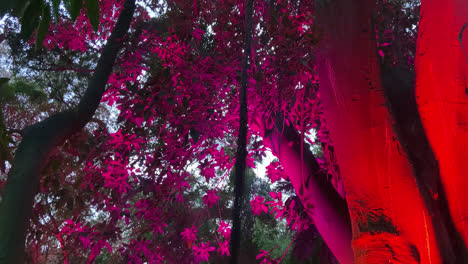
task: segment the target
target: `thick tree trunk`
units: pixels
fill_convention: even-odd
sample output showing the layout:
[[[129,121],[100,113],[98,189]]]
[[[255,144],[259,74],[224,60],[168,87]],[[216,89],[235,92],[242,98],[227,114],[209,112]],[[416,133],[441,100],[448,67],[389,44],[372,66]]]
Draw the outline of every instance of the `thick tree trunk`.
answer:
[[[81,100],[77,110],[62,112],[24,129],[23,138],[16,152],[13,164],[8,176],[0,208],[0,264],[24,263],[25,236],[28,228],[35,196],[40,182],[40,175],[53,149],[73,134],[79,131],[92,117],[99,104],[114,63],[122,39],[128,30],[135,7],[135,0],[127,0],[124,5],[124,9],[121,14],[114,29],[103,50],[93,75],[89,82],[87,91]]]
[[[317,229],[331,251],[342,264],[353,263],[353,255],[351,247],[351,226],[346,202],[334,188],[332,184],[327,180],[327,175],[321,172],[319,165],[308,147],[302,141],[300,136],[295,129],[285,124],[279,116],[273,130],[265,130],[266,125],[260,126],[260,132],[263,137],[265,145],[271,149],[274,155],[278,157],[296,192],[307,211],[308,215],[312,218]],[[303,155],[301,155],[301,141],[303,145]]]
[[[461,256],[466,253],[466,248],[461,237],[458,233],[451,217],[445,192],[441,180],[438,163],[431,148],[422,124],[417,107],[415,93],[415,76],[414,71],[402,65],[395,66],[382,67],[382,80],[390,111],[395,122],[394,129],[407,156],[412,166],[418,187],[427,209],[433,221],[434,230],[441,256],[445,263],[464,263],[456,256]],[[402,50],[394,50],[395,54]]]
[[[376,1],[370,0],[353,1],[337,0],[330,3],[318,3],[317,14],[326,34],[320,45],[320,52],[318,61],[320,82],[320,93],[323,103],[325,116],[337,157],[344,183],[352,223],[355,263],[431,263],[441,262],[432,224],[432,220],[425,207],[420,195],[409,164],[392,129],[392,120],[386,107],[380,76],[379,66],[371,21]]]
[[[465,251],[468,246],[468,193],[465,189],[468,185],[468,179],[466,175],[468,170],[468,79],[468,58],[467,54],[468,42],[468,36],[466,28],[468,24],[468,2],[461,0],[438,1],[432,0],[424,0],[421,4],[421,18],[419,29],[416,63],[416,97],[420,115],[430,143],[439,162],[440,172],[452,218],[465,243]]]

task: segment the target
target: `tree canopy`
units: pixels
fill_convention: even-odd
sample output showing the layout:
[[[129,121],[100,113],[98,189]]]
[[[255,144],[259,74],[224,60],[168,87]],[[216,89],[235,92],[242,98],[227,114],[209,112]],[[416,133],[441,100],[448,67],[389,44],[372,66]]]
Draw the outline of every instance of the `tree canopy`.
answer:
[[[0,84],[0,263],[228,263],[344,263],[464,263],[467,259],[468,236],[464,168],[466,132],[466,78],[468,61],[465,50],[468,4],[452,0],[446,4],[433,0],[418,1],[368,0],[351,1],[339,0],[218,1],[52,0],[33,0],[1,4],[0,60],[4,62]],[[448,21],[447,27],[440,24],[439,14]],[[265,167],[265,178],[255,174]]]

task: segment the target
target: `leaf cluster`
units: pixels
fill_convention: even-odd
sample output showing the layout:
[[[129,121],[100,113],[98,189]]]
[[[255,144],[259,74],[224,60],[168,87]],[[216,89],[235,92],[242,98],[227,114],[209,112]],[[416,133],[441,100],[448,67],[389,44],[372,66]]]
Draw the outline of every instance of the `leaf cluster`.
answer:
[[[60,19],[61,2],[65,6],[73,21],[75,21],[79,14],[83,6],[83,0],[19,0],[17,1],[3,1],[0,5],[0,16],[3,16],[8,13],[13,16],[20,18],[21,24],[21,36],[26,39],[30,38],[34,31],[36,32],[34,36],[36,40],[36,50],[40,49],[47,33],[51,22],[57,23]],[[99,14],[99,5],[98,0],[86,0],[85,3],[88,18],[94,30],[97,31],[98,29],[100,15]]]

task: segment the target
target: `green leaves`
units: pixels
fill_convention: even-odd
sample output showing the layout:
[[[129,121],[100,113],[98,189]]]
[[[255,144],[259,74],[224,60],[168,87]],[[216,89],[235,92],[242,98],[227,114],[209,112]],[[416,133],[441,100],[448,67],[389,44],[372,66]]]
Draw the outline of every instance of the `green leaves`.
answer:
[[[43,2],[40,0],[33,0],[28,4],[20,19],[21,25],[21,34],[24,38],[28,38],[36,28],[39,22],[39,17],[41,13]]]
[[[99,5],[98,0],[85,0],[85,6],[87,11],[87,15],[90,22],[95,32],[96,31],[98,30],[99,20]],[[75,21],[79,14],[83,6],[83,0],[64,0],[65,5],[70,14],[73,21]]]
[[[80,12],[80,11],[82,7],[82,0],[64,0],[66,4],[68,10],[70,14],[73,21],[75,21]],[[69,4],[66,3],[69,2]]]
[[[0,103],[6,103],[14,99],[17,95],[21,95],[25,96],[29,99],[31,103],[40,103],[44,102],[48,99],[46,92],[40,89],[37,84],[21,80],[15,80],[11,81],[7,78],[0,78]]]
[[[79,14],[83,6],[83,0],[51,0],[46,2],[45,0],[18,0],[14,1],[7,1],[0,5],[0,17],[7,13],[11,13],[12,15],[20,18],[21,26],[21,34],[24,39],[29,38],[36,29],[36,50],[40,49],[47,34],[53,14],[53,22],[58,23],[60,16],[60,4],[63,3],[70,15],[72,20],[75,21]],[[87,15],[94,31],[98,31],[100,13],[98,0],[85,0],[85,6],[87,11]]]
[[[24,11],[21,15],[21,34],[24,39],[29,38],[36,29],[36,50],[41,48],[45,37],[48,31],[51,19],[50,10],[50,6],[42,0],[33,0],[29,2],[25,2],[26,9]]]
[[[12,90],[8,84],[9,78],[0,78],[0,104],[1,104],[10,99],[14,96]]]
[[[59,19],[59,9],[61,1],[62,0],[52,0],[51,3],[52,1],[52,6],[54,18],[55,24]]]
[[[27,0],[17,0],[15,1],[3,1],[0,5],[0,16],[2,16],[6,14],[7,12],[11,12],[14,16],[20,17],[23,12],[29,1]]]
[[[51,18],[50,9],[48,5],[43,5],[42,12],[42,18],[39,24],[39,26],[36,35],[36,41],[35,46],[36,44],[36,50],[40,49],[42,47],[44,40],[49,28]]]
[[[98,30],[99,20],[99,7],[98,0],[86,0],[85,5],[87,10],[87,14],[90,22],[95,32],[96,31]]]

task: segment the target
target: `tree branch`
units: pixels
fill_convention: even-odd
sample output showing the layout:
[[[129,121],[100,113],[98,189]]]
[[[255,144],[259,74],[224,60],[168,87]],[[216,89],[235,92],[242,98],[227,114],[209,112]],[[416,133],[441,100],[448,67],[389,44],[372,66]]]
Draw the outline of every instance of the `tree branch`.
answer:
[[[40,174],[45,165],[50,154],[56,146],[84,127],[91,119],[100,102],[123,37],[128,30],[135,8],[135,0],[127,0],[109,39],[103,50],[94,73],[89,82],[87,91],[80,101],[77,112],[72,110],[61,112],[24,129],[24,136],[15,154],[13,165],[9,173],[0,209],[0,264],[19,263],[24,263],[24,251],[26,232],[29,225],[35,195],[40,182]]]
[[[335,256],[343,263],[351,263],[353,258],[351,243],[351,223],[346,202],[327,179],[327,175],[322,172],[318,163],[310,150],[307,146],[303,146],[303,155],[301,158],[301,142],[301,137],[297,131],[292,127],[284,124],[282,114],[276,113],[276,125],[269,131],[264,130],[267,126],[260,124],[260,132],[263,137],[266,146],[270,148],[275,156],[277,156],[284,168],[298,196],[306,209],[307,214],[313,219],[317,229],[328,246]]]

